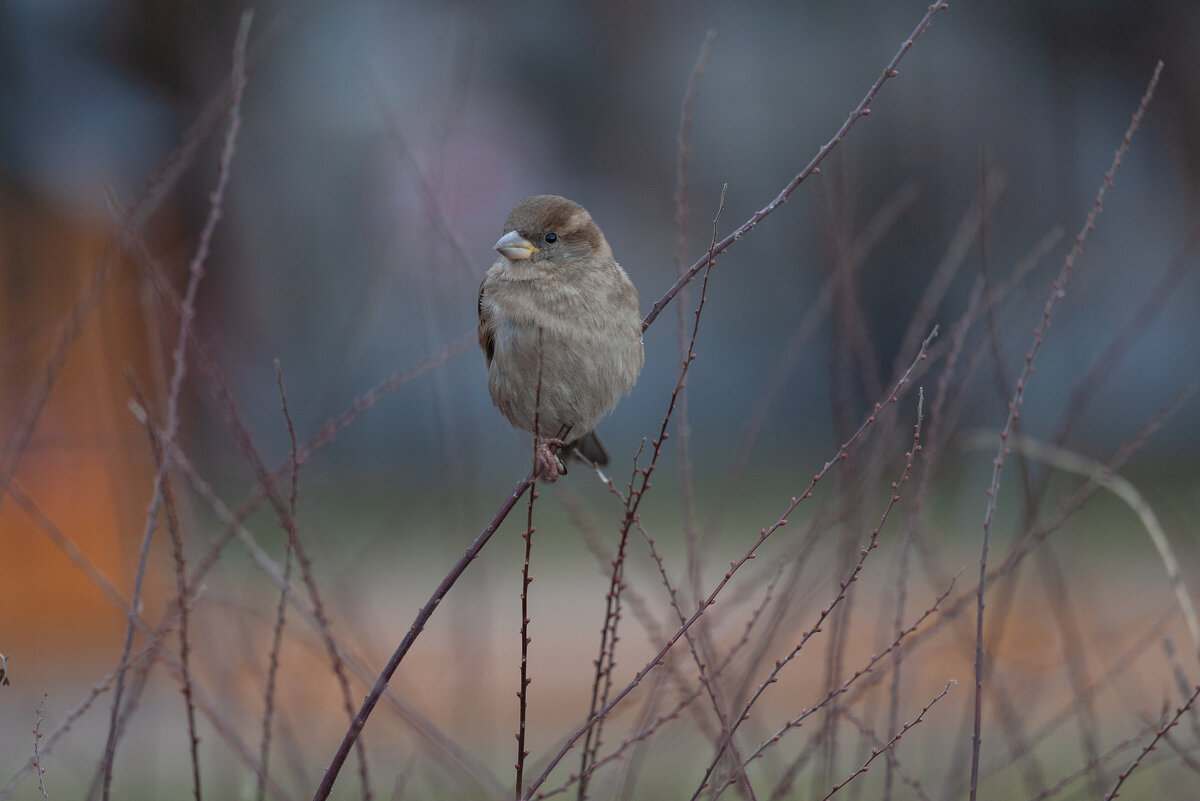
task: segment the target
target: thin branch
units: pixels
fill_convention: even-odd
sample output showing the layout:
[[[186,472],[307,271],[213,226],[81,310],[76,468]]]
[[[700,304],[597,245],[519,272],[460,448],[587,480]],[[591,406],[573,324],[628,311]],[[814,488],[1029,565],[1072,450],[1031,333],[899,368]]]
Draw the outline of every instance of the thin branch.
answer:
[[[611,691],[613,670],[615,666],[615,649],[625,587],[624,572],[630,527],[623,522],[620,528],[616,557],[610,563],[611,570],[608,591],[605,596],[605,609],[592,687],[588,716],[592,716],[607,700]],[[603,725],[602,720],[597,726],[588,731],[581,752],[577,799],[585,801],[589,782],[602,741]],[[645,445],[644,438],[632,462],[632,472],[627,487],[629,491],[624,497],[608,482],[609,491],[623,502],[627,517],[636,497],[634,486],[639,472],[638,462]]]
[[[164,491],[164,481],[170,466],[170,443],[174,442],[179,426],[179,402],[186,370],[186,345],[194,314],[196,294],[203,275],[213,233],[222,213],[224,194],[230,178],[232,162],[241,121],[241,104],[245,82],[245,52],[253,13],[248,11],[243,13],[235,42],[233,57],[233,94],[231,102],[229,124],[220,158],[217,186],[210,196],[209,214],[201,233],[198,246],[189,267],[189,282],[181,307],[179,330],[173,359],[174,367],[169,396],[164,440],[167,444],[156,475],[147,517],[131,601],[123,650],[123,659],[130,654],[137,625],[137,617],[150,545]],[[117,676],[108,736],[103,759],[102,799],[109,801],[113,765],[118,735],[117,723],[124,686],[124,672]]]
[[[44,783],[44,778],[45,770],[41,765],[41,759],[39,751],[40,743],[43,736],[41,730],[41,726],[43,718],[43,711],[48,694],[44,694],[37,707],[35,728],[33,730],[34,738],[33,747],[34,751],[33,762],[33,766],[38,776],[38,787],[43,797],[44,801],[48,801],[49,796]]]
[[[682,288],[734,243],[752,230],[758,223],[786,201],[803,180],[819,171],[819,166],[831,150],[838,145],[857,121],[870,113],[869,105],[887,81],[899,75],[897,67],[938,12],[949,7],[947,2],[935,2],[929,6],[926,13],[861,100],[831,139],[818,152],[804,169],[793,178],[773,200],[691,266],[653,306],[643,320],[643,330],[648,328]],[[314,801],[323,801],[329,796],[350,746],[356,740],[391,676],[433,613],[434,609],[481,550],[529,486],[533,477],[532,473],[519,481],[487,526],[434,592],[426,606],[421,609],[409,631],[388,662],[346,733],[314,796]],[[583,732],[595,722],[594,718],[572,738],[552,763],[557,763]],[[546,779],[549,769],[526,792],[526,798]],[[703,603],[684,630],[702,614],[708,603]],[[663,655],[685,631],[681,630],[663,649]],[[629,687],[607,706],[615,705],[633,687]],[[774,531],[782,523],[776,523],[769,530]],[[746,558],[752,557],[756,544]],[[855,437],[869,424],[864,424]]]
[[[527,688],[531,681],[528,677],[528,656],[530,615],[528,601],[529,586],[532,580],[530,566],[532,546],[534,501],[538,494],[536,490],[536,475],[539,464],[541,398],[543,375],[543,328],[539,326],[537,334],[538,362],[533,429],[534,433],[531,473],[534,477],[527,502],[527,516],[526,527],[521,536],[525,543],[522,571],[520,643],[520,682],[518,691],[519,711],[519,724],[516,736],[517,751],[514,798],[520,799],[526,758],[530,753],[526,749],[526,738],[528,695]]]
[[[898,66],[938,12],[948,8],[950,4],[943,2],[935,2],[929,6],[926,13],[861,100],[829,141],[821,147],[812,159],[779,193],[771,202],[754,214],[738,228],[718,243],[714,249],[715,256],[722,255],[734,242],[738,241],[787,200],[801,182],[820,171],[820,165],[828,155],[845,137],[856,122],[870,114],[869,105],[887,81],[898,76]],[[643,329],[648,328],[677,293],[706,266],[707,256],[694,263],[654,305],[643,321]]]
[[[897,749],[895,745],[885,750],[886,745],[865,721],[846,708],[840,708],[839,714],[858,728],[863,737],[876,749],[880,750],[885,755],[888,768],[885,792],[890,792],[890,785],[893,772],[904,783],[909,786],[921,801],[933,801],[921,785],[920,781],[909,774],[901,765],[896,755]],[[891,731],[899,726],[898,721]]]
[[[517,760],[515,764],[516,775],[514,797],[519,799],[522,789],[525,761],[529,754],[526,744],[528,696],[528,686],[532,681],[528,676],[528,647],[531,641],[529,634],[529,625],[530,621],[528,599],[529,586],[532,580],[530,572],[533,527],[533,505],[538,493],[536,493],[536,479],[527,501],[527,526],[521,537],[525,543],[525,552],[522,569],[520,645],[520,682],[518,691],[519,707],[519,723],[517,735]],[[536,436],[534,459],[538,458]],[[537,430],[537,422],[535,414],[535,430]]]
[[[955,682],[952,678],[946,685],[944,689],[927,704],[923,708],[919,714],[911,721],[903,724],[902,728],[881,748],[872,748],[871,756],[856,770],[842,782],[833,786],[830,792],[821,801],[826,801],[856,777],[867,771],[870,765],[879,755],[888,751],[900,740],[904,733],[923,721],[924,715],[940,700],[947,694]]]
[[[708,61],[716,33],[715,29],[709,29],[703,42],[686,88],[680,116],[678,144],[677,182],[675,199],[677,237],[675,258],[677,274],[682,276],[686,271],[686,259],[688,223],[692,112],[699,81]],[[690,422],[687,391],[685,387],[681,393],[677,418],[680,498],[684,536],[688,555],[688,573],[692,593],[700,592],[701,566],[699,537],[695,517],[694,492],[690,451]],[[677,339],[679,358],[686,359],[690,351],[687,341],[687,313],[689,305],[684,288],[678,304]]]
[[[281,406],[291,445],[291,485],[286,530],[285,559],[268,663],[268,673],[264,698],[260,760],[263,772],[259,775],[256,796],[259,801],[264,801],[269,770],[269,757],[275,696],[290,587],[290,581],[295,550],[292,543],[297,540],[296,519],[298,495],[298,467],[296,434],[288,407],[280,360],[275,359],[275,371]]]
[[[982,708],[984,669],[984,615],[990,528],[995,514],[1000,478],[1005,456],[1008,452],[1008,439],[1017,422],[1026,384],[1033,372],[1033,363],[1039,351],[1053,311],[1065,294],[1066,285],[1078,259],[1082,256],[1085,241],[1100,212],[1107,189],[1112,186],[1115,172],[1122,164],[1122,158],[1129,150],[1131,138],[1138,128],[1159,80],[1164,64],[1159,61],[1154,72],[1099,188],[1095,200],[1052,288],[1035,331],[1033,344],[1025,357],[1025,364],[1008,407],[1008,414],[1000,435],[998,451],[993,461],[993,470],[984,520],[976,610],[975,696],[969,800],[977,800],[982,728]]]
[[[170,475],[166,474],[163,479],[163,493],[168,531],[170,537],[178,597],[180,654],[181,689],[185,702],[192,772],[194,796],[197,801],[202,801],[199,760],[199,737],[197,731],[191,665],[189,634],[189,608],[187,601],[186,565],[180,528],[175,508]],[[156,465],[161,467],[166,457],[160,441],[149,417],[144,417],[142,422],[148,434]],[[130,374],[129,378],[136,403],[143,408],[147,406],[144,396]]]
[[[850,588],[857,580],[870,553],[878,547],[878,538],[893,509],[900,499],[899,490],[900,485],[907,482],[911,473],[915,456],[921,449],[920,434],[924,416],[922,391],[918,403],[917,422],[914,427],[912,447],[905,452],[905,464],[899,478],[891,483],[889,497],[876,527],[870,531],[866,545],[860,548],[858,557],[853,567],[839,583],[838,593],[831,602],[821,609],[814,625],[802,634],[798,643],[783,658],[775,660],[774,667],[746,702],[732,728],[724,735],[721,745],[690,799],[695,801],[708,785],[708,781],[725,747],[732,743],[732,738],[743,722],[749,719],[751,710],[769,686],[777,682],[779,675],[785,667],[797,657],[811,638],[822,631],[827,619],[846,598]],[[757,749],[751,759],[761,755],[767,744],[778,741],[776,736]],[[840,693],[834,692],[827,695],[827,700],[834,700]],[[725,789],[724,785],[716,791],[716,796]],[[745,764],[741,766],[744,773]]]
[[[1124,751],[1134,746],[1148,732],[1140,732],[1137,735],[1119,743],[1106,753],[1095,758],[1090,758],[1082,767],[1070,774],[1064,776],[1056,783],[1029,799],[1029,801],[1046,801],[1060,793],[1073,783],[1082,778],[1092,775],[1097,768],[1117,757]],[[1148,729],[1153,730],[1153,725]]]
[[[1178,560],[1162,526],[1149,503],[1129,480],[1113,472],[1104,464],[1067,450],[1025,435],[1009,437],[1009,446],[1026,456],[1061,470],[1083,476],[1114,494],[1130,508],[1138,518],[1160,557],[1181,613],[1193,642],[1193,649],[1200,651],[1200,619],[1182,576]],[[981,447],[987,435],[982,433],[964,441],[964,447]]]
[[[648,740],[667,722],[678,719],[681,714],[703,691],[698,684],[684,690],[683,697],[667,712],[655,715],[649,712],[635,729],[636,734],[626,737],[614,751],[588,765],[588,776],[572,774],[562,785],[550,790],[539,792],[535,798],[541,800],[564,792],[573,784],[588,777],[601,767],[622,758],[627,750]],[[743,635],[724,657],[719,665],[709,673],[713,676],[722,674],[738,654],[749,642],[750,636],[764,609],[770,603],[776,584],[782,575],[782,571],[777,571],[766,587],[762,600],[754,609],[743,630]],[[636,755],[629,760],[621,760],[627,764],[636,759]]]
[[[700,300],[694,314],[691,337],[681,358],[681,365],[677,383],[671,394],[660,428],[659,435],[652,443],[652,453],[649,465],[639,471],[635,470],[629,486],[629,494],[623,499],[625,508],[620,528],[622,542],[627,538],[629,531],[635,524],[650,544],[651,550],[658,562],[660,573],[671,597],[671,604],[682,625],[683,619],[677,596],[653,547],[653,542],[641,526],[638,511],[645,494],[651,486],[650,479],[656,469],[663,445],[670,435],[667,430],[686,385],[686,379],[695,356],[694,350],[702,312],[707,299],[707,288],[710,271],[706,269],[702,283]],[[593,703],[589,711],[589,717],[596,714],[598,708],[607,702],[615,656],[616,620],[614,616],[610,633],[607,662],[597,667],[606,677],[603,694],[598,698],[593,692]],[[723,730],[727,730],[728,724],[714,690],[708,685],[704,669],[705,660],[700,654],[692,633],[686,635],[690,651],[700,670],[701,682],[705,687]],[[581,775],[586,775],[589,745],[593,759],[600,745],[600,734],[606,718],[601,715],[593,729],[588,732],[581,767]],[[723,212],[727,184],[722,189],[718,209],[714,218],[709,252],[710,256],[717,237],[719,220]],[[587,779],[580,781],[580,801],[586,796]],[[614,580],[623,570],[623,561],[614,565]],[[613,487],[610,479],[607,483],[611,491],[620,497]],[[615,599],[611,599],[608,607],[615,609]],[[615,587],[619,591],[622,583],[617,579]],[[634,483],[640,477],[639,487],[635,488]]]
[[[204,577],[230,539],[236,536],[258,567],[281,591],[285,585],[282,567],[269,556],[242,522],[249,513],[245,505],[235,513],[217,495],[198,473],[184,452],[176,446],[174,461],[187,477],[196,493],[207,503],[226,530],[224,536],[214,544],[203,563],[193,571],[189,597],[194,597]],[[430,751],[436,758],[443,759],[452,775],[463,778],[469,777],[478,783],[471,791],[497,797],[503,792],[502,786],[486,766],[469,755],[464,749],[406,701],[393,694],[387,696],[388,703],[431,747]],[[334,638],[333,644],[342,660],[364,684],[370,684],[376,676],[375,670],[369,668]],[[319,636],[323,631],[312,607],[305,605],[297,593],[288,593],[289,602],[305,621]]]
[[[1118,775],[1118,779],[1112,790],[1105,797],[1105,801],[1111,801],[1119,796],[1119,790],[1131,773],[1138,768],[1145,756],[1156,747],[1159,740],[1165,737],[1172,728],[1178,724],[1183,714],[1193,707],[1200,695],[1200,685],[1197,685],[1194,691],[1183,706],[1179,707],[1173,717],[1157,730],[1153,739],[1145,746],[1127,769]]]
[[[422,606],[404,638],[384,667],[372,688],[364,700],[333,757],[314,796],[314,801],[327,799],[340,770],[372,711],[385,691],[392,676],[441,602],[469,565],[478,555],[521,497],[530,487],[535,476],[532,470],[517,483],[508,497],[493,517],[434,591],[424,606]],[[555,438],[564,442],[570,431],[570,427],[564,424]],[[552,453],[557,452],[557,444],[548,444]]]
[[[701,590],[702,549],[696,518],[688,388],[681,381],[675,419],[679,498],[683,535],[687,557],[687,583],[692,601],[698,601]],[[681,277],[686,270],[688,224],[692,115],[700,79],[709,59],[716,31],[711,27],[707,32],[689,78],[681,108],[679,125],[676,196],[675,200],[677,238],[675,256],[676,274]],[[699,314],[697,309],[690,342],[688,338],[688,312],[691,304],[685,287],[680,293],[676,306],[677,316],[676,336],[678,357],[687,365],[692,357]],[[724,729],[728,725],[717,698],[715,687],[709,687],[703,664],[711,661],[711,644],[702,625],[697,629],[695,641],[689,634],[689,647],[700,668],[700,679],[706,688],[718,719]],[[676,614],[680,611],[661,561],[655,553],[664,582],[668,587]],[[711,259],[704,275],[702,297],[705,293],[711,268]],[[715,243],[718,231],[714,220],[710,250]],[[725,187],[722,188],[720,208],[724,208]],[[754,798],[752,787],[748,792]]]
[[[754,455],[754,451],[767,427],[768,414],[785,392],[787,381],[809,342],[817,334],[830,312],[833,281],[827,279],[796,325],[787,343],[772,367],[761,389],[754,393],[755,401],[737,438],[738,447],[705,525],[704,542],[709,542],[721,528],[729,506],[739,491]],[[844,258],[863,261],[920,195],[915,184],[905,183],[875,213],[858,234]]]
[[[912,373],[925,358],[929,343],[936,334],[936,328],[922,344],[922,348],[907,371],[900,378],[885,401],[875,404],[873,411],[854,433],[839,447],[839,455],[827,461],[820,471],[814,475],[806,489],[801,495],[793,497],[781,516],[768,527],[761,529],[760,535],[741,558],[730,562],[729,568],[708,596],[699,603],[697,609],[633,678],[613,699],[568,737],[558,752],[551,758],[538,778],[528,787],[524,799],[530,798],[577,741],[600,719],[608,715],[614,707],[633,691],[652,670],[662,664],[667,654],[716,600],[719,594],[745,564],[756,557],[759,549],[775,532],[788,524],[788,518],[803,501],[812,497],[816,485],[874,423],[882,410],[898,401],[900,391],[909,381]]]
[[[934,603],[906,628],[899,632],[893,642],[881,651],[873,655],[864,665],[843,681],[841,685],[827,693],[820,701],[786,722],[762,742],[749,757],[750,761],[757,758],[770,746],[780,741],[787,732],[802,725],[809,717],[827,706],[837,698],[850,692],[860,679],[871,675],[876,666],[886,657],[900,648],[904,640],[915,632],[929,617],[940,611],[940,605],[954,588],[953,580],[944,592],[935,599]],[[772,794],[771,799],[783,798],[788,794],[795,770],[789,769]],[[842,715],[846,714],[845,708],[839,710]],[[797,770],[799,766],[793,763]]]

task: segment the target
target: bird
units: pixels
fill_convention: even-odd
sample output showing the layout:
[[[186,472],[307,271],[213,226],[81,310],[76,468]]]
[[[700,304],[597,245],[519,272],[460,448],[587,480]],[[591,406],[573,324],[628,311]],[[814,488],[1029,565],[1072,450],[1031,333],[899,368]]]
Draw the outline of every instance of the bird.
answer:
[[[602,468],[609,458],[595,433],[595,426],[633,389],[644,363],[643,332],[638,291],[615,258],[605,236],[585,208],[573,201],[556,195],[534,195],[518,201],[507,215],[502,235],[493,248],[501,254],[483,277],[478,294],[478,342],[486,357],[489,393],[494,404],[513,426],[535,434],[535,474],[552,483],[567,472],[564,460],[550,451],[550,445],[558,445],[563,456],[572,455]],[[567,443],[555,438],[564,424],[572,427]]]

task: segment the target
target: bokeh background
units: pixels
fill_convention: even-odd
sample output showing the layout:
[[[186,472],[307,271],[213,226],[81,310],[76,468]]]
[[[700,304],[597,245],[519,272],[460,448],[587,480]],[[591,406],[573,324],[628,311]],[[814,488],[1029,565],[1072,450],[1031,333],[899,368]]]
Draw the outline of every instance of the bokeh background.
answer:
[[[478,532],[529,462],[527,436],[510,430],[487,396],[482,357],[471,344],[477,287],[509,206],[528,193],[562,193],[590,209],[649,308],[677,275],[677,169],[681,102],[707,30],[716,31],[691,114],[684,262],[703,256],[725,184],[722,236],[768,202],[835,131],[924,13],[922,2],[833,3],[267,3],[256,6],[232,177],[197,302],[196,328],[236,400],[237,414],[270,468],[289,453],[273,366],[280,361],[295,429],[303,440],[372,386],[467,338],[467,345],[368,411],[301,470],[300,525],[338,630],[371,668],[381,664],[443,572]],[[752,411],[771,379],[783,380],[734,510],[714,539],[714,577],[836,451],[839,435],[879,397],[923,291],[981,193],[998,193],[933,320],[947,326],[959,317],[982,268],[1001,278],[1053,230],[1065,232],[998,314],[995,356],[966,395],[961,425],[997,429],[1049,288],[1159,58],[1164,77],[1056,315],[1021,415],[1025,432],[1050,439],[1079,380],[1149,296],[1164,295],[1074,422],[1069,448],[1102,461],[1200,373],[1200,278],[1195,230],[1200,204],[1200,6],[1181,0],[1140,4],[1083,2],[954,3],[942,12],[822,171],[715,266],[686,396],[692,467],[702,514],[725,487]],[[54,729],[120,659],[126,616],[47,532],[59,531],[128,599],[155,468],[145,432],[127,407],[132,376],[162,423],[177,325],[152,285],[155,273],[182,289],[216,182],[234,37],[241,3],[10,0],[0,5],[0,422],[6,490],[0,498],[0,643],[13,683],[0,689],[0,781],[30,758],[35,710],[46,693],[44,728]],[[395,686],[508,784],[514,704],[520,521],[513,520],[436,622]],[[613,499],[580,468],[564,490],[545,491],[540,599],[543,748],[582,713],[605,579],[568,519],[582,516],[602,533],[615,530]],[[1060,545],[1095,677],[1113,662],[1116,643],[1173,630],[1192,682],[1200,673],[1161,561],[1131,512],[1104,500]],[[260,698],[275,592],[241,546],[233,545],[200,600],[194,646],[206,668],[197,680],[254,744]],[[1191,395],[1125,469],[1160,517],[1179,558],[1184,592],[1196,595],[1200,475],[1200,402]],[[289,645],[278,774],[287,793],[309,794],[344,723],[320,642],[306,629]],[[116,786],[129,796],[187,786],[187,750],[178,692],[165,672],[152,685],[118,752]],[[193,367],[182,397],[181,444],[218,496],[235,508],[256,484],[229,426],[230,411]],[[655,437],[679,368],[674,306],[646,333],[647,365],[636,390],[600,428],[620,477],[644,437]],[[932,495],[946,564],[975,566],[991,457],[947,446],[947,468]],[[882,207],[901,210],[853,275],[859,331],[825,319],[783,373],[778,361],[833,270]],[[107,728],[109,695],[101,695],[45,760],[48,785],[69,798],[92,787]],[[1149,663],[1103,711],[1114,743],[1179,702],[1172,664],[1155,638]],[[427,767],[396,718],[378,725],[377,789],[454,786],[443,766]],[[1047,598],[1031,593],[1010,657],[1048,675],[1044,698],[1066,696],[1058,630],[1040,628]],[[681,552],[679,453],[667,447],[648,516],[669,553]],[[210,508],[176,476],[188,555],[198,557],[221,530]],[[206,777],[219,792],[240,793],[252,779],[218,735],[206,731]],[[160,529],[152,550],[144,603],[156,618],[175,592],[168,541]],[[970,663],[950,648],[919,693],[957,677],[957,704],[966,705]],[[281,560],[284,537],[273,514],[250,518],[265,550]],[[157,200],[130,238],[125,220],[149,193]],[[863,594],[860,610],[888,603],[883,579]],[[1013,538],[1021,513],[1014,498],[996,536]],[[649,562],[638,567],[648,596],[660,591]],[[680,757],[681,786],[692,788],[695,771]],[[850,653],[870,652],[874,624]],[[939,778],[959,771],[929,754]],[[33,797],[28,776],[14,797]]]

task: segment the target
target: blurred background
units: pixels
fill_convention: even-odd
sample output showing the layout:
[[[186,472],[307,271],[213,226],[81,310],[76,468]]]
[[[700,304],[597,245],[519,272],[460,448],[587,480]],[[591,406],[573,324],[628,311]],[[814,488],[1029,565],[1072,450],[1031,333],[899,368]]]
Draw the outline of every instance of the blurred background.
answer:
[[[284,464],[290,448],[274,373],[278,358],[301,442],[394,372],[436,364],[366,411],[301,469],[298,522],[336,626],[373,673],[430,592],[529,464],[528,435],[513,431],[489,402],[482,356],[472,342],[476,293],[509,206],[528,193],[562,193],[589,208],[650,309],[685,265],[705,254],[725,184],[722,236],[770,201],[834,133],[924,13],[925,4],[877,0],[826,4],[658,3],[266,3],[255,5],[236,154],[197,302],[196,331],[237,408],[213,390],[212,373],[190,365],[181,403],[180,444],[216,496],[235,509],[257,484],[229,421],[237,416],[269,470]],[[988,359],[960,398],[958,426],[997,429],[1048,292],[1159,58],[1163,78],[1055,316],[1021,415],[1025,433],[1053,440],[1076,392],[1087,402],[1071,419],[1067,447],[1101,462],[1197,377],[1200,366],[1200,47],[1200,5],[1168,0],[1145,4],[1086,2],[953,3],[933,23],[822,170],[714,266],[687,390],[690,465],[702,516],[729,502],[714,536],[716,573],[804,487],[915,351],[901,344],[938,265],[960,260],[932,316],[945,338],[983,275],[1000,284],[1044,244],[995,316]],[[126,618],[112,597],[130,597],[156,464],[144,430],[127,407],[135,383],[162,425],[178,322],[162,298],[162,280],[181,294],[217,181],[234,37],[245,5],[224,1],[8,0],[0,5],[0,429],[0,643],[13,684],[0,689],[0,782],[31,756],[31,728],[45,692],[47,728],[56,728],[120,658]],[[521,522],[512,520],[459,599],[448,603],[395,686],[509,783]],[[580,467],[546,495],[540,617],[544,674],[545,743],[581,714],[606,579],[569,520],[587,519],[610,550],[620,506]],[[1085,637],[1125,642],[1173,626],[1193,682],[1198,668],[1160,559],[1130,512],[1107,500],[1060,545]],[[194,646],[205,669],[197,680],[229,716],[261,700],[275,591],[241,545],[230,545],[199,602]],[[1200,402],[1191,394],[1124,470],[1155,507],[1178,554],[1183,592],[1195,595],[1200,494]],[[307,797],[345,722],[319,639],[304,629],[283,669],[294,697],[322,699],[319,724],[295,706],[283,712],[284,792]],[[133,796],[187,783],[181,707],[168,673],[151,686],[117,758],[118,785]],[[655,438],[679,372],[678,313],[673,305],[646,334],[647,364],[636,390],[600,428],[620,485],[642,438]],[[975,566],[991,456],[947,443],[931,502],[945,564]],[[93,789],[112,701],[102,694],[44,765],[52,785]],[[1170,662],[1156,643],[1155,660],[1110,711],[1115,733],[1131,735],[1176,694]],[[679,453],[668,446],[646,514],[681,572]],[[174,480],[188,559],[198,559],[221,534],[219,517],[180,474]],[[683,96],[708,30],[716,33],[692,106],[685,228],[677,222],[677,168]],[[156,532],[143,601],[154,621],[176,592],[167,535]],[[246,771],[210,730],[212,785],[236,794]],[[1035,637],[1012,645],[1015,660],[1053,673],[1063,694],[1067,668]],[[272,512],[249,518],[265,552],[282,560],[284,536]],[[958,649],[929,674],[961,681],[957,704],[966,704],[970,662]],[[376,763],[382,793],[418,759],[401,747]],[[995,533],[1004,544],[1016,538],[1022,507],[1014,496]],[[732,466],[745,448],[752,466],[729,501]],[[1098,358],[1111,372],[1097,385],[1078,390]],[[644,592],[662,593],[646,556]],[[257,711],[237,723],[256,743]],[[853,484],[870,513],[880,496]],[[886,604],[883,581],[863,597]],[[1047,609],[1029,599],[1028,624]],[[922,578],[915,611],[931,598]],[[1099,676],[1112,657],[1084,665]]]

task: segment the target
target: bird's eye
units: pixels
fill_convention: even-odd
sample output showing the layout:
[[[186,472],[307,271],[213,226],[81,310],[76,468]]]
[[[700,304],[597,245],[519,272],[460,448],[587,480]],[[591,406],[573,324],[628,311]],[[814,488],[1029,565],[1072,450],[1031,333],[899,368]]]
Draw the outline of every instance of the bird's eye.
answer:
[[[544,235],[544,241],[547,243],[553,243],[557,241],[557,234],[554,232],[549,232]]]

